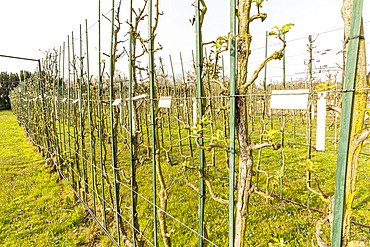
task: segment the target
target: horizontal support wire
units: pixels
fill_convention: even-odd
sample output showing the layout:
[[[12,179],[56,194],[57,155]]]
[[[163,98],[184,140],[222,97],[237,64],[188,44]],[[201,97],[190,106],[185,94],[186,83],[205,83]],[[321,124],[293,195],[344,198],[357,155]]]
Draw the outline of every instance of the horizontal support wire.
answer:
[[[167,212],[163,210],[158,206],[153,204],[152,202],[136,191],[131,189],[131,188],[120,181],[118,180],[116,180],[117,182],[129,190],[133,192],[146,201],[153,206],[154,206],[159,210],[161,211],[174,220],[183,226],[197,235],[200,236],[206,241],[215,246],[218,246],[215,244],[210,240],[201,235],[197,232],[179,220]],[[103,171],[89,160],[84,157],[83,157],[75,150],[71,148],[70,149],[87,162],[102,172],[104,172]],[[54,137],[61,141],[63,143],[64,143],[62,140],[53,133],[52,133]],[[114,179],[112,176],[107,173],[103,173],[107,175],[112,179]],[[68,147],[69,147],[67,144],[65,145]]]
[[[147,241],[153,246],[155,245],[149,241],[142,233],[142,232],[135,228],[135,227],[131,225],[131,223],[127,220],[115,209],[113,205],[112,205],[103,198],[101,197],[99,193],[92,188],[79,174],[79,173],[74,170],[70,165],[67,166],[73,171],[75,175],[77,175],[80,180],[84,182],[84,184],[88,186],[93,192],[107,204],[111,207],[113,211],[117,213],[124,221],[132,227]],[[60,139],[52,132],[53,136],[63,143],[75,153],[82,157],[77,151],[72,148],[71,148]],[[47,148],[42,147],[45,150],[53,157],[52,153],[47,150]],[[26,131],[31,140],[30,133]],[[64,159],[59,153],[58,152],[58,156]],[[84,158],[84,160],[90,162],[90,164],[92,164],[90,161]],[[41,147],[41,146],[32,141],[35,144],[40,147]],[[56,161],[52,158],[54,163],[56,164]],[[62,171],[57,167],[59,166],[56,166],[61,173]],[[103,172],[100,168],[99,170],[103,173]],[[68,184],[71,184],[67,181],[69,180],[66,180]],[[95,168],[98,168],[96,165]],[[107,175],[110,177],[108,173]],[[40,137],[45,137],[43,136],[42,136]],[[112,177],[111,177],[112,179],[114,178]],[[105,227],[103,230],[105,229],[106,231]],[[116,244],[117,246],[119,245],[117,244]]]

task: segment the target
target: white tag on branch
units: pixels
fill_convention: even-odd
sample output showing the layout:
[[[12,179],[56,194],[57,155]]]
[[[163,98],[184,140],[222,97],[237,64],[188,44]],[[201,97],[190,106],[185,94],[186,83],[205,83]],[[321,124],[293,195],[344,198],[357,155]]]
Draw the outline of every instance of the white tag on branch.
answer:
[[[63,97],[62,102],[64,102],[68,99],[66,98],[64,98]]]
[[[131,100],[136,100],[144,98],[148,97],[147,96],[147,94],[144,94],[140,95],[137,96],[133,97],[132,96]],[[130,99],[130,98],[126,98],[126,101],[129,101]]]
[[[318,93],[317,107],[317,119],[316,146],[316,150],[326,151],[325,150],[325,142],[326,114],[326,92],[322,93]]]
[[[309,89],[300,89],[298,90],[272,90],[272,92],[270,104],[270,108],[273,109],[300,109],[304,110],[307,109],[308,99]]]
[[[78,99],[80,98],[76,99],[72,102],[73,104],[77,103],[80,99]]]
[[[171,106],[172,97],[170,96],[168,97],[160,97],[159,100],[158,107],[161,108],[170,108]]]
[[[111,104],[115,106],[116,106],[120,104],[122,101],[122,99],[118,99],[114,100],[115,101]]]

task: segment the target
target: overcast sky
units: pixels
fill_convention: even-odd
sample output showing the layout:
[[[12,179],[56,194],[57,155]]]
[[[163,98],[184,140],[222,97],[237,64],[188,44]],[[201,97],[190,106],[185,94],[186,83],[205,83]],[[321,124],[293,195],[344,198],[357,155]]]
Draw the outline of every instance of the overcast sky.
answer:
[[[33,58],[43,58],[43,51],[55,48],[59,49],[67,40],[67,36],[74,32],[75,40],[75,52],[79,55],[79,24],[85,29],[85,19],[88,19],[89,35],[89,47],[91,60],[92,74],[96,74],[97,54],[97,41],[98,35],[96,22],[98,18],[98,0],[66,0],[62,1],[50,0],[18,0],[6,1],[2,0],[0,11],[1,34],[0,47],[0,54]],[[287,76],[298,77],[305,69],[304,61],[308,58],[306,45],[308,41],[308,35],[312,34],[316,39],[316,68],[323,66],[331,66],[340,61],[341,54],[335,54],[341,50],[343,34],[342,30],[336,30],[344,26],[340,14],[342,1],[334,0],[269,0],[261,11],[269,14],[265,22],[256,21],[252,26],[253,44],[251,63],[252,68],[257,66],[264,56],[265,32],[270,30],[274,26],[281,26],[287,23],[294,23],[295,25],[286,37],[288,44],[286,52]],[[159,20],[158,35],[157,41],[165,48],[155,55],[164,58],[166,70],[170,70],[168,57],[171,53],[175,68],[175,74],[180,73],[179,52],[182,52],[186,68],[190,69],[192,60],[191,53],[195,48],[195,37],[194,28],[189,21],[194,13],[193,0],[160,0],[160,8],[164,14]],[[215,40],[218,36],[227,34],[229,30],[229,1],[225,0],[206,0],[208,9],[204,25],[204,41]],[[10,71],[17,72],[22,69],[34,71],[36,67],[35,63],[0,58],[0,71]],[[110,29],[108,20],[102,20],[102,31],[103,49],[109,54]],[[281,61],[276,61],[268,66],[268,75],[271,81],[280,76],[282,65]],[[370,6],[369,1],[364,1],[364,7],[365,37],[368,37]],[[121,21],[125,22],[128,17],[128,0],[123,0]],[[111,1],[102,0],[102,13],[108,13],[111,7]],[[127,57],[123,57],[118,65],[118,70],[127,71]],[[124,27],[120,37],[123,41],[128,27],[123,23]],[[147,37],[146,20],[143,26],[142,36]],[[277,39],[269,38],[269,45],[279,43]],[[269,53],[280,47],[279,45],[269,46]],[[139,7],[142,1],[135,0],[134,4]],[[228,70],[228,57],[225,53],[226,68]],[[321,51],[326,49],[332,49],[324,55]]]

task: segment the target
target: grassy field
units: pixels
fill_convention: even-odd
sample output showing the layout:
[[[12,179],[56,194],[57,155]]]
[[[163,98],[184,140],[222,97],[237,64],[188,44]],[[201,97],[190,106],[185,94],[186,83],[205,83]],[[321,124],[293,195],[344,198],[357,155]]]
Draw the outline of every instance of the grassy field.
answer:
[[[45,162],[43,158],[27,139],[23,130],[18,125],[11,111],[0,111],[0,182],[1,186],[0,195],[0,246],[105,246],[109,245],[99,231],[96,225],[92,223],[83,207],[79,202],[75,202],[71,189],[64,181],[57,182],[57,173],[49,173],[49,168],[45,166]]]
[[[164,113],[160,130],[160,139],[162,143],[161,164],[164,179],[167,185],[168,203],[166,211],[172,217],[166,217],[168,229],[173,229],[171,237],[173,246],[197,246],[198,242],[197,230],[199,221],[198,214],[198,206],[199,194],[188,186],[183,176],[182,163],[183,156],[177,141],[187,136],[187,130],[179,129],[183,137],[179,136],[177,123],[173,118]],[[250,209],[245,237],[247,246],[312,246],[312,240],[315,239],[316,223],[322,214],[288,203],[275,197],[268,201],[259,194],[253,193],[250,200]],[[284,153],[285,161],[285,174],[282,181],[283,197],[306,205],[308,200],[306,182],[306,158],[307,150],[306,141],[307,121],[304,115],[293,116],[285,112],[284,120],[286,124]],[[72,116],[69,128],[63,119],[70,117],[62,108],[64,115],[57,124],[56,134],[63,133],[71,139],[71,144],[62,145],[60,154],[66,158],[75,157],[73,167],[80,168],[79,176],[82,177],[81,168],[85,167],[87,183],[91,184],[91,174],[93,169],[95,176],[97,195],[102,196],[102,186],[98,155],[99,151],[97,135],[97,123],[93,127],[95,139],[95,161],[90,164],[91,154],[85,125],[84,153],[86,162],[82,165],[80,141],[77,137],[81,132],[78,115]],[[334,140],[334,119],[328,116],[326,151],[312,150],[311,159],[317,166],[314,170],[321,189],[328,195],[333,195],[335,186],[336,148]],[[140,194],[137,204],[137,213],[140,226],[148,240],[153,242],[152,197],[152,162],[148,160],[138,167],[136,177],[139,189],[135,192]],[[228,206],[212,200],[207,190],[205,208],[205,236],[219,246],[228,246]],[[360,158],[357,186],[358,190],[355,197],[353,220],[370,225],[370,215],[368,182],[370,175],[368,155],[369,147],[367,143],[363,149],[364,153]],[[223,150],[217,150],[214,155],[215,161],[213,166],[211,150],[205,154],[214,192],[221,198],[228,199],[228,174],[226,157]],[[106,159],[102,162],[106,169],[104,182],[107,220],[107,230],[116,238],[116,227],[113,198],[113,184],[111,164],[111,153],[109,141],[104,139],[103,143],[106,150],[101,152]],[[131,192],[128,181],[118,179],[120,186],[118,190],[121,203],[121,211],[120,216],[123,220],[123,225],[131,240],[132,236],[130,201]],[[118,126],[118,153],[117,157],[120,169],[120,175],[130,177],[130,159],[127,144],[127,134],[123,129],[123,124]],[[271,176],[281,171],[282,151],[267,148],[262,151],[261,168]],[[76,225],[82,226],[81,231],[86,232],[93,225],[82,217],[81,221],[62,233],[53,234],[54,239],[59,236],[67,239],[71,236],[82,236],[81,233],[73,235]],[[141,118],[141,127],[143,144],[139,154],[144,156],[150,144],[149,124],[144,122],[145,118]],[[352,239],[369,243],[370,229],[353,225]],[[72,194],[57,200],[56,210],[71,209]],[[254,131],[252,137],[254,141],[258,141],[261,134],[262,123],[257,115],[253,121]],[[280,113],[273,116],[273,125],[267,120],[265,124],[268,128],[279,130],[282,122]],[[311,193],[310,206],[321,210],[325,207],[318,196]],[[187,169],[186,174],[192,184],[198,185],[199,177],[195,170]],[[108,245],[106,237],[95,237],[90,241],[91,245]],[[269,191],[279,195],[280,181],[274,179],[275,186],[270,183]],[[56,175],[48,180],[49,175],[44,177],[40,185],[55,184]],[[103,133],[105,139],[109,135],[109,117],[103,117],[106,121]],[[266,176],[260,173],[258,186],[265,190]],[[62,167],[69,180],[73,180],[67,161]],[[330,240],[330,227],[323,227],[325,242]],[[182,152],[189,156],[190,145],[183,141]],[[199,163],[197,148],[193,141],[194,157],[194,165]],[[39,125],[37,120],[25,122],[37,131]],[[172,146],[170,155],[174,162],[169,162],[163,154],[165,149],[169,151]],[[102,207],[101,200],[97,205],[97,217],[101,218]],[[217,129],[223,129],[222,121],[216,118],[214,122]],[[205,136],[210,138],[211,133],[209,124],[204,131]],[[88,195],[88,204],[92,208],[91,189]],[[43,167],[41,157],[32,159],[38,160],[39,168]],[[85,245],[89,238],[85,237],[79,244]],[[254,154],[254,162],[258,161],[258,150]],[[71,214],[68,218],[62,218],[70,221],[75,217]],[[26,158],[21,164],[29,162],[32,158]],[[312,182],[312,187],[318,191],[316,183]],[[157,179],[157,195],[160,187]],[[296,137],[291,133],[294,128],[296,132]],[[10,141],[18,138],[9,136]],[[257,176],[253,176],[253,182],[256,182]],[[60,140],[64,140],[64,136],[60,134]],[[51,192],[59,196],[63,193]],[[161,238],[158,246],[163,246]],[[238,173],[238,160],[235,167]],[[278,133],[276,140],[281,139]],[[17,129],[16,123],[11,122]],[[57,217],[53,222],[61,219]],[[181,225],[179,220],[187,226]],[[316,143],[313,137],[312,144]],[[105,114],[109,109],[105,108]],[[23,121],[30,119],[25,117]],[[314,126],[312,130],[316,134]],[[74,223],[68,222],[69,226]]]

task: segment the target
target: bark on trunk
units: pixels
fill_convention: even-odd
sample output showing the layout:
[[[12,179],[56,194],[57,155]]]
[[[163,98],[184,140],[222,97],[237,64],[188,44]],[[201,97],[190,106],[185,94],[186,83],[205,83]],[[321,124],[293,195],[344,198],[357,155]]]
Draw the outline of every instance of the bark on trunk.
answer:
[[[237,199],[235,217],[235,247],[240,247],[244,246],[245,225],[248,214],[249,199],[251,191],[251,185],[253,162],[252,150],[249,136],[248,135],[247,110],[246,103],[244,98],[237,98],[237,116],[238,136],[240,148],[239,161],[238,188],[237,186]]]

